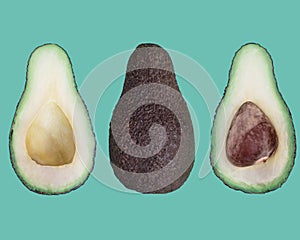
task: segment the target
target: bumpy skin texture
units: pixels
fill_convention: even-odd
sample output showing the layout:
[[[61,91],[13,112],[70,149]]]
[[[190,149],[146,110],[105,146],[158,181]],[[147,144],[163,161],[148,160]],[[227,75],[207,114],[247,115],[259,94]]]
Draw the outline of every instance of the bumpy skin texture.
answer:
[[[144,146],[150,144],[149,130],[153,123],[163,126],[166,130],[167,136],[167,140],[163,148],[158,154],[148,158],[140,158],[131,156],[122,151],[117,145],[110,127],[109,142],[109,150],[111,163],[120,168],[129,172],[138,173],[150,173],[160,169],[167,165],[172,159],[176,153],[179,147],[181,134],[180,129],[180,125],[175,115],[167,108],[158,104],[148,104],[138,108],[133,114],[130,119],[129,126],[129,132],[132,139],[137,145]],[[142,84],[154,83],[158,83],[166,85],[178,91],[179,90],[175,76],[172,62],[167,52],[159,46],[155,44],[140,44],[130,57],[127,67],[126,76],[123,89],[121,96],[130,90]],[[142,193],[167,193],[178,189],[187,179],[193,167],[193,161],[186,171],[176,180],[164,188],[149,192]],[[134,189],[129,181],[126,177],[120,175],[115,171],[116,175],[123,184],[128,188]],[[145,49],[141,55],[138,50],[142,48],[152,48],[145,55]],[[149,64],[151,66],[157,66],[157,68],[148,68]]]
[[[12,138],[14,134],[14,126],[18,116],[18,111],[22,108],[24,104],[24,100],[23,98],[25,94],[26,86],[28,86],[28,78],[29,64],[28,60],[26,71],[26,78],[25,87],[22,94],[20,99],[17,105],[10,131],[9,136],[9,144],[10,158],[12,166],[16,174],[25,187],[31,191],[39,194],[46,195],[59,195],[68,193],[77,189],[84,185],[88,178],[89,178],[90,174],[94,167],[94,162],[93,160],[93,165],[90,172],[86,176],[79,181],[81,182],[74,183],[73,187],[69,187],[64,189],[60,189],[59,191],[54,191],[40,188],[36,186],[29,184],[26,180],[22,175],[21,171],[17,168],[16,159],[14,151],[14,148],[12,144]],[[73,84],[74,90],[79,97],[84,105],[86,112],[88,113],[87,107],[84,102],[78,90],[72,65],[69,56],[65,50],[59,46],[66,54],[70,64],[70,68],[71,68],[74,81]],[[29,60],[36,50],[47,45],[56,47],[58,45],[51,43],[47,43],[34,49],[29,58]],[[92,126],[91,120],[89,114],[87,114],[88,118],[89,125]],[[95,145],[93,155],[93,159],[95,158],[96,152],[96,143]],[[91,126],[91,130],[93,134],[95,140],[95,134]]]
[[[211,133],[211,146],[210,157],[211,165],[216,176],[227,186],[235,190],[241,191],[245,193],[252,194],[262,194],[270,192],[275,190],[281,187],[285,183],[289,176],[293,168],[296,155],[296,138],[292,115],[279,90],[275,75],[273,61],[270,55],[266,49],[260,45],[256,43],[247,43],[240,48],[235,54],[233,58],[229,72],[228,79],[229,79],[222,98],[219,104],[216,109],[216,112],[214,117],[213,126]],[[287,112],[286,117],[289,121],[291,133],[290,131],[291,139],[290,149],[294,149],[292,150],[289,156],[289,163],[285,171],[282,175],[275,179],[267,185],[259,185],[253,186],[246,184],[241,185],[234,182],[231,178],[224,174],[219,171],[214,162],[213,156],[217,150],[215,146],[215,141],[223,141],[216,138],[216,133],[217,117],[218,112],[221,108],[226,99],[225,97],[228,90],[230,86],[230,79],[231,73],[235,71],[233,64],[239,53],[243,48],[249,45],[257,46],[262,49],[266,52],[265,58],[269,58],[271,62],[271,67],[270,72],[275,81],[274,82],[273,90],[276,91],[281,101],[281,107]]]

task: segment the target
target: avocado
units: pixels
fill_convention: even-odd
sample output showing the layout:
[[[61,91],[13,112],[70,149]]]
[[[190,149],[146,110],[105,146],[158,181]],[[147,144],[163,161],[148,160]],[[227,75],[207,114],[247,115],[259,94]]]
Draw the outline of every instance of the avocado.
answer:
[[[176,190],[186,181],[193,167],[195,150],[194,135],[190,114],[185,101],[182,96],[176,80],[172,61],[168,53],[157,44],[145,43],[138,46],[129,58],[123,89],[121,96],[113,112],[109,133],[109,146],[110,162],[115,175],[125,187],[143,193],[167,193]]]
[[[235,54],[230,71],[228,84],[225,90],[224,95],[216,111],[212,129],[211,146],[211,164],[215,173],[225,184],[234,189],[249,193],[265,193],[277,189],[286,181],[293,166],[296,152],[296,148],[295,133],[291,114],[278,88],[274,72],[272,59],[267,50],[258,44],[250,43],[241,47]]]
[[[45,44],[35,49],[31,55],[28,62],[25,88],[16,110],[10,133],[10,139],[9,143],[11,160],[12,165],[17,175],[26,187],[32,191],[43,194],[52,195],[65,193],[77,188],[85,182],[93,168],[95,151],[95,139],[88,113],[83,101],[80,96],[77,89],[70,60],[66,52],[60,46],[53,44]]]

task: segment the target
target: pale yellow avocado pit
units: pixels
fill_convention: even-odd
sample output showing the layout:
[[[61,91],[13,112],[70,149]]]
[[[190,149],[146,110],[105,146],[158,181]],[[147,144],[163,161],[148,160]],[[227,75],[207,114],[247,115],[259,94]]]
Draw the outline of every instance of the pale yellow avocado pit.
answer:
[[[72,163],[75,153],[75,144],[73,130],[69,121],[64,113],[60,107],[54,102],[47,102],[41,109],[31,124],[27,132],[26,137],[26,146],[28,154],[33,161],[40,165],[49,166],[60,166]]]

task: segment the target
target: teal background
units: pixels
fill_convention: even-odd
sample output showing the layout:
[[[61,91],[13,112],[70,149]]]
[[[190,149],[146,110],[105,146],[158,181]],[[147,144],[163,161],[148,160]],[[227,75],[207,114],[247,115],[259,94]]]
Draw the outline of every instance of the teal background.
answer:
[[[267,48],[272,55],[279,87],[292,112],[296,130],[299,131],[299,89],[300,85],[299,76],[300,33],[299,26],[300,18],[299,9],[300,5],[292,1],[285,1],[279,4],[272,1],[182,1],[181,3],[156,1],[110,1],[110,3],[100,3],[85,1],[81,3],[70,3],[59,1],[50,1],[43,3],[39,1],[1,2],[0,9],[0,64],[1,75],[0,174],[1,197],[0,204],[0,239],[64,239],[183,239],[228,239],[244,239],[263,238],[272,239],[295,238],[299,235],[298,218],[300,211],[300,196],[299,192],[300,172],[297,161],[288,180],[280,190],[263,195],[248,195],[229,189],[212,173],[202,180],[198,178],[199,169],[209,144],[211,122],[204,104],[200,97],[198,114],[201,131],[201,144],[192,173],[185,185],[177,191],[166,195],[139,195],[122,193],[108,188],[92,177],[79,189],[63,196],[41,196],[27,190],[15,175],[9,160],[8,140],[9,130],[15,109],[24,87],[27,60],[32,50],[39,45],[49,42],[58,43],[67,50],[71,58],[78,86],[97,64],[111,56],[125,50],[131,49],[141,42],[156,42],[164,47],[182,52],[199,62],[212,75],[221,93],[226,85],[229,67],[234,53],[242,44],[251,41],[258,42]],[[189,92],[183,81],[180,87],[188,101]],[[103,138],[108,137],[105,131]]]

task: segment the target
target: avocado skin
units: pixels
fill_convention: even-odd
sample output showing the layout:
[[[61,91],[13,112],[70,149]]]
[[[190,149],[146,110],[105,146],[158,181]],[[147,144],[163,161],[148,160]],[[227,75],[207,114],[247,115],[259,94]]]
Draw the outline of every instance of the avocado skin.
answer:
[[[148,43],[146,44],[140,44],[132,54],[128,62],[126,74],[122,94],[121,92],[121,97],[127,92],[132,89],[142,84],[154,83],[158,83],[166,85],[178,91],[179,91],[175,75],[172,61],[167,52],[157,44],[152,44]],[[156,68],[148,68],[149,65],[158,67]],[[147,49],[151,49],[151,51],[143,50],[143,48]]]
[[[185,172],[175,181],[169,185],[163,188],[156,191],[148,192],[144,192],[144,194],[160,194],[169,193],[175,191],[181,187],[185,182],[189,176],[194,164],[194,161]]]
[[[278,83],[275,80],[276,89],[281,98],[282,103],[287,111],[289,118],[291,119],[291,123],[293,131],[293,144],[294,148],[293,155],[290,157],[293,159],[290,167],[284,178],[279,180],[275,178],[274,182],[278,182],[275,184],[271,184],[271,187],[252,188],[247,186],[241,186],[234,183],[229,180],[226,180],[226,176],[220,173],[214,165],[212,161],[212,154],[214,150],[213,142],[211,143],[210,160],[211,165],[214,173],[223,183],[225,185],[234,190],[240,191],[249,194],[263,194],[268,193],[277,189],[281,187],[287,180],[294,166],[296,154],[296,147],[297,149],[296,141],[296,137],[294,124],[292,115],[278,87]],[[265,50],[269,57],[271,61],[272,65],[272,73],[275,79],[276,80],[276,76],[274,71],[274,67],[273,60],[270,54],[267,49],[262,46],[258,43],[254,42],[250,42],[241,46],[235,53],[233,59],[232,57],[231,66],[228,74],[228,78],[230,81],[230,75],[233,70],[233,63],[237,55],[241,49],[248,45],[256,45]],[[229,89],[229,84],[227,84],[224,90],[223,95],[216,109],[212,126],[216,125],[216,117],[219,109],[225,97],[228,87]],[[211,133],[211,140],[213,137],[213,127]]]
[[[44,44],[39,46],[34,49],[30,55],[27,62],[26,71],[26,79],[23,91],[15,109],[15,113],[13,119],[9,134],[9,144],[10,160],[13,168],[15,172],[19,179],[27,189],[35,193],[43,195],[60,195],[68,193],[73,191],[81,187],[88,179],[91,173],[94,168],[95,163],[93,160],[93,165],[91,170],[85,179],[83,179],[81,183],[78,185],[70,189],[54,192],[50,190],[49,191],[45,189],[41,189],[31,185],[24,179],[23,179],[16,166],[15,160],[15,156],[12,144],[12,134],[13,136],[15,122],[17,118],[19,108],[26,90],[26,88],[28,81],[28,71],[29,61],[34,53],[35,53],[35,51],[42,47],[49,45],[55,45],[62,49],[66,54],[67,57],[69,61],[73,76],[74,81],[75,77],[73,69],[71,60],[67,51],[63,48],[54,43],[46,43]],[[78,90],[78,86],[75,80],[73,86],[76,92],[82,101],[87,112],[89,112],[88,111],[87,107],[80,94]],[[96,143],[95,146],[93,153],[93,159],[95,159],[96,153]],[[87,115],[90,126],[92,126],[92,123],[89,114]],[[96,139],[95,134],[92,128],[91,129],[94,139]]]
[[[162,48],[159,45],[150,43],[143,43],[145,44],[140,44],[132,54],[128,62],[125,80],[121,97],[130,90],[142,84],[157,83],[166,85],[180,92],[179,87],[178,87],[172,61],[168,53]],[[111,126],[110,125],[109,134],[109,148],[110,160],[112,164],[122,169],[130,172],[147,173],[158,170],[169,162],[163,158],[163,160],[154,158],[154,163],[159,163],[152,166],[141,164],[137,167],[130,163],[132,157],[123,152],[117,145],[112,134]],[[174,191],[181,187],[187,179],[192,169],[194,163],[194,159],[189,167],[185,171],[183,174],[170,184],[164,188],[149,192],[145,191],[140,191],[141,193],[148,194],[162,194]],[[119,176],[113,166],[114,173],[124,186],[130,189],[137,190],[129,182],[131,181],[125,178],[127,177]],[[154,51],[150,51],[145,54],[139,54],[139,50],[143,48],[150,48]],[[155,108],[159,111],[164,109],[164,106],[158,106]],[[142,145],[148,145],[142,141],[138,141]],[[149,65],[158,67],[156,68],[149,68]],[[147,134],[144,130],[142,134]],[[135,112],[134,114],[138,115],[140,114]],[[138,160],[134,162],[138,162]]]

